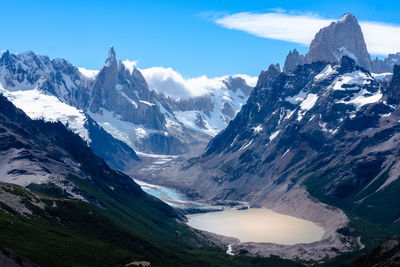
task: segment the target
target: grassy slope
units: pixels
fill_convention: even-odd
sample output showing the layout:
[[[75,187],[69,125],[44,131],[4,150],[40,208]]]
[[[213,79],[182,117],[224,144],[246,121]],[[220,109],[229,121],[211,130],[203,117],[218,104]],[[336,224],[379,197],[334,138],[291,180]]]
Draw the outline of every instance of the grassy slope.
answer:
[[[172,220],[168,222],[158,222],[156,214],[153,222],[146,221],[141,215],[141,211],[152,208],[146,205],[147,201],[133,203],[136,207],[143,205],[139,211],[134,211],[127,207],[116,202],[104,192],[89,185],[80,185],[85,189],[91,192],[101,203],[103,207],[79,201],[42,197],[42,201],[46,203],[45,211],[32,205],[28,200],[24,201],[29,208],[34,211],[34,216],[28,217],[17,214],[3,204],[0,213],[0,247],[10,249],[22,255],[43,266],[122,266],[134,260],[146,260],[151,262],[153,266],[296,266],[299,264],[274,257],[270,258],[252,258],[241,256],[234,257],[228,256],[221,250],[215,247],[204,246],[197,246],[198,242],[197,237],[186,225],[176,223]],[[20,187],[14,185],[12,193],[27,196],[31,193]],[[76,177],[70,177],[71,180],[80,179]]]

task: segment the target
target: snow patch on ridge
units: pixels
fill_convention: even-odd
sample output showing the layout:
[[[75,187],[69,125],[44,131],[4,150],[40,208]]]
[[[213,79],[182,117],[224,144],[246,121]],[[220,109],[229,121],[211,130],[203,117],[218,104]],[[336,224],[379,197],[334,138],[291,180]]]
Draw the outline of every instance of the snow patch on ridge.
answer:
[[[111,112],[102,108],[101,113],[97,113],[87,112],[104,130],[110,134],[115,138],[129,145],[133,149],[137,150],[134,143],[146,138],[153,133],[159,133],[159,131],[154,130],[145,128],[143,125],[138,125],[125,121],[121,120],[119,115],[114,114],[114,112]]]
[[[15,91],[9,92],[11,91],[6,90],[0,86],[0,93],[1,93],[18,108],[22,109],[30,118],[35,120],[40,119],[47,121],[54,122],[58,121],[64,124],[69,129],[80,136],[84,140],[88,143],[91,143],[88,130],[84,127],[87,120],[86,116],[83,111],[79,110],[60,101],[57,97],[45,94],[36,89],[31,90]]]
[[[297,95],[286,97],[285,100],[286,101],[292,104],[297,104],[303,101],[307,95],[307,93],[303,91],[300,91]]]
[[[376,93],[372,94],[368,91],[365,89],[363,89],[352,97],[352,98],[348,100],[344,100],[336,101],[336,103],[352,104],[357,107],[355,108],[358,110],[364,105],[378,102],[382,97],[383,96],[380,90]]]
[[[280,132],[280,130],[276,130],[278,131],[273,132],[270,136],[269,138],[270,142],[277,137]]]
[[[328,78],[332,75],[336,73],[336,70],[333,69],[331,65],[327,65],[319,74],[314,77],[315,82],[316,81],[320,81]]]
[[[373,79],[371,76],[361,71],[355,71],[353,72],[344,74],[336,78],[334,82],[333,83],[332,89],[335,90],[358,90],[360,86],[368,84],[370,84]],[[354,85],[351,87],[344,87],[342,86],[346,84],[349,85]]]
[[[300,121],[301,121],[304,115],[311,109],[312,109],[318,99],[318,95],[314,94],[308,94],[307,96],[300,105],[300,109],[298,113],[298,117],[297,120]]]
[[[393,73],[389,72],[387,73],[378,73],[380,74],[375,73],[371,73],[372,77],[377,80],[383,82],[389,82],[391,79],[393,75]]]
[[[257,133],[258,133],[263,130],[263,127],[261,125],[257,125],[259,126],[253,127],[254,132]]]

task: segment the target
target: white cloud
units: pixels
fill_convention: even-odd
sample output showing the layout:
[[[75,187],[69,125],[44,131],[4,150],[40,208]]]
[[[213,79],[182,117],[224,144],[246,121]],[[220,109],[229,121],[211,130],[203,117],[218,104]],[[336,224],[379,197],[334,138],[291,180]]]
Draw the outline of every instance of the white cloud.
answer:
[[[260,37],[293,42],[308,46],[311,42],[317,32],[322,28],[328,25],[334,20],[322,18],[316,15],[299,15],[279,13],[263,13],[265,14],[244,12],[225,16],[215,19],[215,23],[229,29],[241,30]],[[394,25],[376,22],[361,21],[360,24],[370,53],[375,54],[384,55],[400,51],[400,25]]]
[[[132,61],[128,59],[124,60],[121,62],[124,64],[125,68],[126,68],[132,73],[133,70],[137,64],[138,64],[139,60],[136,60]]]
[[[372,54],[385,55],[392,53],[400,52],[400,25],[393,25],[385,24],[377,22],[360,22],[364,35],[368,49]]]
[[[141,69],[141,71],[151,89],[165,94],[174,98],[185,98],[199,96],[207,94],[225,87],[223,80],[229,76],[225,76],[213,78],[209,78],[204,75],[199,77],[186,79],[179,73],[171,68],[155,67],[151,67],[153,68]],[[255,86],[258,78],[242,74],[234,75],[235,76],[239,76],[246,80],[246,82],[251,86]]]
[[[78,67],[78,69],[81,73],[82,75],[86,76],[86,77],[91,79],[95,78],[95,76],[100,72],[97,70],[90,70],[80,67]]]

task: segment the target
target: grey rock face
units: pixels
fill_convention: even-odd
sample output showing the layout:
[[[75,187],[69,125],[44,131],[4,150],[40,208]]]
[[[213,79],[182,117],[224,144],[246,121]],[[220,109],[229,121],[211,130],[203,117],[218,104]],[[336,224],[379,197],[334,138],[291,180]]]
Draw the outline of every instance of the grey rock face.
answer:
[[[249,86],[243,78],[239,77],[232,77],[232,76],[227,79],[223,81],[227,88],[227,89],[232,91],[235,92],[240,89],[247,97],[249,96],[253,88]]]
[[[397,105],[400,104],[400,65],[395,65],[393,70],[393,74],[392,79],[390,83],[389,87],[387,91],[387,101],[390,105],[391,104]]]
[[[14,55],[9,53],[9,51],[6,51],[0,54],[0,64],[1,74],[0,81],[5,89],[13,91],[16,90],[25,90],[37,88],[50,94],[58,96],[62,100],[67,102],[73,100],[78,93],[79,89],[84,83],[80,82],[83,78],[78,69],[65,60],[59,59],[50,60],[47,56],[40,56],[30,51]]]
[[[139,158],[133,149],[123,142],[119,140],[114,138],[96,123],[92,118],[88,117],[88,122],[87,120],[86,126],[90,134],[91,143],[90,144],[91,149],[99,156],[103,159],[113,168],[120,170],[125,170],[129,166],[135,165],[140,160]]]
[[[309,52],[306,54],[305,59],[306,63],[310,63],[318,61],[331,62],[337,62],[345,55],[355,60],[357,64],[368,70],[372,69],[371,59],[367,49],[361,28],[356,18],[350,14],[344,14],[340,20],[331,23],[329,26],[322,29],[316,34],[312,42],[311,41]]]
[[[147,128],[160,130],[164,128],[165,119],[155,102],[151,94],[143,77],[138,70],[134,70],[131,75],[123,64],[117,64],[117,62],[114,50],[111,48],[107,59],[104,66],[100,71],[93,86],[90,90],[90,98],[89,105],[85,108],[94,113],[101,113],[102,108],[121,116],[122,120],[138,125],[142,125]]]
[[[295,49],[292,51],[290,51],[285,60],[283,71],[287,73],[293,71],[297,66],[302,65],[305,63],[305,59],[304,55],[300,55],[298,51]]]
[[[389,54],[388,57],[383,60],[376,58],[372,61],[372,71],[375,73],[385,73],[392,72],[393,70],[394,65],[399,64],[400,64],[400,52],[399,52],[395,54]]]
[[[225,102],[224,105],[222,112],[223,114],[228,116],[232,118],[234,117],[235,113],[235,112],[229,103]]]
[[[256,87],[262,86],[262,84],[264,84],[271,80],[273,78],[277,76],[281,73],[279,64],[271,64],[268,69],[267,71],[262,71],[259,76]]]
[[[214,108],[214,106],[210,95],[206,95],[197,97],[189,98],[185,98],[177,99],[177,100],[167,97],[164,95],[159,95],[160,99],[170,108],[172,112],[175,111],[186,111],[195,110],[202,111],[206,114],[210,116]]]

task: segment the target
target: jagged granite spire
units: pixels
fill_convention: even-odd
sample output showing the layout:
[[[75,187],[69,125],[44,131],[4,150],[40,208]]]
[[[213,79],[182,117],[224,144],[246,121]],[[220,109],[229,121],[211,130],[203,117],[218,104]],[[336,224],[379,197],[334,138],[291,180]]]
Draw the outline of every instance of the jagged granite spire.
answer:
[[[388,89],[387,94],[388,94],[387,99],[388,104],[392,104],[397,105],[400,103],[400,65],[394,65],[393,72],[393,76]]]
[[[292,71],[299,65],[301,65],[305,63],[305,59],[304,55],[300,55],[298,51],[295,49],[292,51],[290,51],[286,58],[283,68],[283,71],[287,73],[288,72]]]
[[[117,66],[117,61],[115,51],[113,46],[111,46],[108,53],[108,57],[105,62],[105,65],[110,66]]]
[[[256,87],[259,87],[264,84],[269,80],[279,75],[281,72],[279,63],[275,64],[271,64],[268,69],[267,71],[262,71],[259,76]]]
[[[311,43],[309,51],[306,55],[306,63],[311,63],[316,61],[335,62],[340,61],[342,56],[346,55],[354,59],[357,64],[371,71],[371,59],[367,49],[361,28],[357,20],[353,15],[346,13],[339,20],[320,30],[315,36],[315,37]]]

